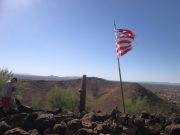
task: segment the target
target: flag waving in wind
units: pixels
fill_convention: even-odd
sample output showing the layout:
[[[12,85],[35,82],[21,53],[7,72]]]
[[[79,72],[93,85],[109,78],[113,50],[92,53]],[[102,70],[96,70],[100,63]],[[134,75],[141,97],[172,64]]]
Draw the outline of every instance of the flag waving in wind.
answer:
[[[117,57],[120,58],[118,57],[122,56],[132,49],[131,43],[134,39],[135,38],[135,34],[131,31],[127,29],[115,29],[116,43],[116,49]]]
[[[119,57],[122,56],[132,49],[131,43],[134,39],[135,38],[135,34],[130,30],[126,29],[116,29],[116,25],[114,20],[114,27],[116,39],[116,50],[117,56],[118,66],[119,72],[120,82],[121,90],[123,105],[123,109],[125,113],[125,106],[124,99],[123,88],[121,74],[120,64]]]

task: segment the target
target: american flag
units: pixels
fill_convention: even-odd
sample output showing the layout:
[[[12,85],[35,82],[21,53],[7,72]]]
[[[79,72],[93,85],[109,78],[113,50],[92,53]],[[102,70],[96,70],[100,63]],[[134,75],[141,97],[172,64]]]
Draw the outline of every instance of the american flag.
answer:
[[[126,29],[117,29],[115,30],[116,42],[116,49],[117,57],[120,58],[118,57],[122,56],[132,49],[131,43],[134,39],[135,38],[135,34],[130,30]]]

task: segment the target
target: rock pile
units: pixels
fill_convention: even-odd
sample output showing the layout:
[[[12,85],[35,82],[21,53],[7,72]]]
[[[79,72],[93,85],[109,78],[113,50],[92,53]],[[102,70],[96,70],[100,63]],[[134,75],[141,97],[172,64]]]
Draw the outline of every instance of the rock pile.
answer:
[[[33,110],[25,106],[22,106],[18,108],[20,111],[15,113],[15,111],[11,112],[6,117],[1,111],[0,118],[0,135],[180,135],[180,115],[173,114],[169,117],[165,117],[161,115],[146,113],[148,112],[143,112],[139,114],[135,115],[130,115],[126,113],[122,113],[117,110],[113,110],[111,114],[106,114],[102,112],[84,112],[78,115],[71,112],[66,112],[59,109],[53,111]]]

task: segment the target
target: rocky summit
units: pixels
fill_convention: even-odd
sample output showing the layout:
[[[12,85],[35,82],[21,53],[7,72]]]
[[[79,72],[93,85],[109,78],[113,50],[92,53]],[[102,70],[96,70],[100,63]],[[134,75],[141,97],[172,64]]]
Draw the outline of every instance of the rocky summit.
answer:
[[[131,115],[127,113],[123,113],[115,109],[109,114],[101,112],[102,111],[96,112],[82,112],[81,114],[70,112],[64,111],[61,109],[57,109],[53,111],[38,110],[34,110],[29,107],[22,105],[17,109],[21,111],[11,111],[7,114],[3,114],[1,110],[0,119],[0,135],[180,135],[180,115],[174,114],[170,116],[165,116],[158,114],[151,114],[146,112],[142,112],[135,115]]]

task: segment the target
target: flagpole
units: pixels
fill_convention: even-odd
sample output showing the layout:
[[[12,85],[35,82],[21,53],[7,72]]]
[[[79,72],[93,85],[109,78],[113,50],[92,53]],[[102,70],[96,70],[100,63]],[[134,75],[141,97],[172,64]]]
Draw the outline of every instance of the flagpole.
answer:
[[[121,73],[120,64],[119,58],[117,57],[118,64],[119,74],[120,81],[121,91],[122,98],[123,104],[123,110],[125,113],[125,108],[124,99],[124,95],[122,83]]]
[[[124,95],[122,83],[121,71],[120,66],[120,62],[118,57],[117,56],[118,66],[119,74],[120,82],[121,92],[123,104],[123,110],[125,113],[125,108],[124,99]],[[114,21],[114,31],[116,31],[116,27],[115,20]]]

